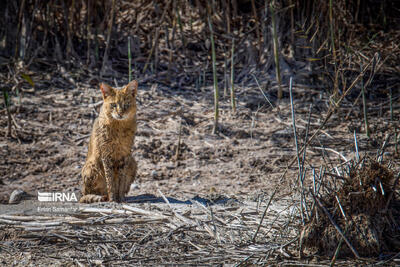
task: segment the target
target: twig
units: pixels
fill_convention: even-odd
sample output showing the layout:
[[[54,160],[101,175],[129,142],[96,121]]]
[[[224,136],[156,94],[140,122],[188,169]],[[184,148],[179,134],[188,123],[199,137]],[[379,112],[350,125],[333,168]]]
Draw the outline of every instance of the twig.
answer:
[[[354,137],[355,147],[356,153],[356,157],[357,163],[360,159],[360,158],[357,139],[356,132],[356,130],[354,130]]]
[[[148,56],[144,67],[142,73],[145,73],[147,69],[151,58],[155,50],[159,38],[160,28],[163,22],[168,10],[169,10],[169,6],[171,2],[171,0],[169,0],[165,6],[164,8],[165,8],[161,17],[158,24],[160,26],[158,27],[157,27],[155,35],[153,44]]]
[[[254,253],[248,256],[237,264],[236,263],[235,267],[246,266],[245,264],[248,260],[254,256]]]
[[[332,258],[330,265],[330,267],[333,267],[335,265],[336,259],[337,259],[342,245],[344,240],[345,239],[341,238],[335,251],[335,253],[333,257]],[[351,224],[350,224],[346,227],[344,235],[345,234],[346,234],[348,230],[349,228],[350,230]]]
[[[321,202],[318,197],[313,194],[312,195],[313,197],[316,201],[318,205],[324,212],[332,224],[339,234],[341,236],[348,246],[353,253],[356,258],[359,259],[360,257],[356,250],[355,249],[351,244],[347,238],[345,236],[340,228],[334,221],[328,210],[325,208]]]
[[[3,88],[3,93],[4,101],[6,108],[8,120],[8,129],[7,136],[10,136],[11,138],[12,128],[12,119],[11,114],[9,108],[9,96],[7,91],[6,93],[6,89]]]
[[[293,101],[292,86],[292,77],[290,77],[290,83],[289,88],[290,98],[291,108],[292,122],[294,138],[295,143],[296,153],[298,163],[299,173],[299,177],[303,176],[302,175],[302,172],[300,160],[298,142],[296,128],[295,118],[295,114]]]
[[[368,138],[370,138],[370,132],[368,119],[367,112],[368,112],[367,107],[365,92],[364,83],[363,79],[361,79],[361,88],[363,104],[363,111],[365,126],[365,131]],[[362,63],[360,67],[362,71]],[[375,57],[374,58],[375,60]]]
[[[387,133],[385,137],[384,141],[380,150],[379,149],[377,155],[378,153],[377,160],[379,162],[381,162],[383,159],[384,152],[390,138],[391,133]]]
[[[323,150],[329,151],[334,153],[338,155],[346,162],[348,161],[346,157],[344,156],[339,152],[335,150],[330,148],[318,147],[313,147],[314,149]]]
[[[274,5],[274,1],[271,1],[270,6],[271,11],[272,15],[272,25],[273,45],[273,49],[275,62],[276,72],[276,78],[278,85],[278,97],[279,101],[281,99],[283,94],[281,82],[281,81],[279,58],[278,38],[277,35],[276,16],[276,11]]]
[[[153,211],[149,211],[134,207],[127,205],[122,205],[122,208],[128,211],[132,213],[133,213],[141,215],[157,217],[164,218],[168,218],[168,217],[164,215]],[[87,212],[89,211],[83,210]],[[123,214],[122,211],[121,213]]]
[[[87,41],[87,56],[86,63],[89,67],[90,59],[90,44],[91,26],[90,28],[91,22],[91,12],[90,14],[91,6],[91,0],[87,0],[87,23],[86,27]]]
[[[256,231],[254,234],[251,242],[254,243],[257,235],[260,229],[265,216],[268,209],[277,191],[277,189],[276,187],[272,194],[269,200],[261,218]]]
[[[388,198],[387,202],[385,206],[384,213],[386,213],[389,207],[390,203],[392,199],[397,186],[398,180],[399,182],[400,174],[399,172],[393,184],[392,189],[388,197]]]
[[[215,223],[214,214],[210,205],[208,205],[209,211],[210,209],[211,220],[213,225],[213,229],[214,235],[215,236],[218,243],[220,243],[220,238],[218,234],[216,225]]]
[[[112,0],[112,4],[111,15],[110,19],[109,24],[107,35],[106,47],[104,53],[102,67],[100,73],[100,77],[102,77],[105,71],[106,66],[108,63],[108,53],[110,45],[112,29],[113,28],[115,11],[115,6],[116,0]]]
[[[232,111],[235,112],[236,112],[236,101],[234,89],[234,43],[235,45],[233,36],[232,38],[232,42],[231,59],[231,74],[230,79],[231,87],[230,85],[231,101]],[[228,21],[228,25],[229,27],[229,23]]]
[[[175,158],[176,163],[178,163],[180,152],[181,143],[182,127],[182,118],[181,116],[179,128],[178,141],[176,149]]]
[[[132,37],[128,36],[128,71],[129,73],[128,77],[128,81],[131,82],[132,80],[132,68],[131,64],[132,60],[131,51],[131,38]]]
[[[253,73],[252,75],[254,78],[260,91],[266,100],[270,105],[273,109],[274,107],[271,102],[270,102],[268,98],[265,94],[260,86],[256,77]]]
[[[335,197],[339,206],[341,212],[345,220],[347,221],[347,217],[346,216],[343,208],[337,195],[335,195]]]
[[[392,88],[390,88],[390,119],[392,124],[394,128],[395,134],[394,138],[395,140],[395,153],[397,156],[398,152],[398,140],[397,135],[398,137],[397,130],[397,124],[394,123],[393,116],[393,101]]]
[[[211,19],[209,11],[208,12],[208,23],[210,31],[211,47],[212,51],[212,63],[213,71],[214,91],[214,121],[213,134],[217,133],[218,131],[219,108],[219,94],[218,83],[216,65],[216,56],[215,47],[214,36]]]
[[[310,138],[307,142],[307,143],[303,145],[299,152],[300,153],[304,150],[325,126],[333,114],[339,106],[339,105],[357,83],[367,70],[373,61],[371,60],[364,68],[363,70],[356,78],[352,83],[344,92],[335,105],[332,105],[328,111],[328,112],[324,120],[319,127]],[[297,157],[298,156],[294,156],[282,174],[279,180],[283,180],[289,169],[294,163],[296,161]],[[378,56],[376,53],[374,56]]]
[[[305,223],[304,216],[303,203],[304,189],[302,179],[303,174],[302,165],[300,162],[300,158],[299,151],[297,135],[296,128],[295,117],[295,113],[293,99],[292,87],[292,83],[293,81],[291,76],[290,78],[289,88],[290,98],[291,108],[292,122],[294,138],[295,143],[296,153],[299,171],[298,178],[300,179],[302,191],[300,205],[301,215],[303,226]]]

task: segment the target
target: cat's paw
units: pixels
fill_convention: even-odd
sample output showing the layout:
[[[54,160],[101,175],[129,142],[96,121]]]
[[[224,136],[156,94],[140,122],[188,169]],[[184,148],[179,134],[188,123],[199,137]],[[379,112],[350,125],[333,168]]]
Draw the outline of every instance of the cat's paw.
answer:
[[[116,202],[116,198],[114,194],[110,193],[108,195],[108,201],[112,202]]]
[[[117,196],[116,198],[115,196],[115,202],[120,203],[125,201],[125,197],[121,196]]]

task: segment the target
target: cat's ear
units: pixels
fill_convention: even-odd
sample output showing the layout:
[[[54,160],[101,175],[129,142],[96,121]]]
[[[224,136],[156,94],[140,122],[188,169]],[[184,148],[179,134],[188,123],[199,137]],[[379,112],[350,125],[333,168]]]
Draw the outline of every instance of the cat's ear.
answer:
[[[131,93],[133,97],[136,97],[137,93],[138,83],[136,80],[131,81],[128,85],[127,85],[125,90]]]
[[[110,86],[104,83],[101,83],[100,86],[101,92],[102,90],[103,98],[105,99],[109,96],[114,94],[114,89]]]

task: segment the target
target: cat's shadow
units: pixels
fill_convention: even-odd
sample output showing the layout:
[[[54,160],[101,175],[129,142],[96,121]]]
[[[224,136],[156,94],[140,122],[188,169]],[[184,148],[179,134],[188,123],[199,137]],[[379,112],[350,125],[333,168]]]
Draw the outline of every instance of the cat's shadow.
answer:
[[[197,196],[196,196],[191,199],[185,201],[170,197],[166,197],[166,198],[170,204],[184,204],[189,205],[194,204],[197,202],[203,205],[208,206],[219,204],[221,205],[226,204],[230,202],[237,202],[237,200],[226,197],[220,197],[217,199],[212,200],[204,198]],[[162,197],[158,197],[151,194],[144,194],[142,195],[125,197],[125,201],[123,202],[130,203],[166,203],[166,202]]]

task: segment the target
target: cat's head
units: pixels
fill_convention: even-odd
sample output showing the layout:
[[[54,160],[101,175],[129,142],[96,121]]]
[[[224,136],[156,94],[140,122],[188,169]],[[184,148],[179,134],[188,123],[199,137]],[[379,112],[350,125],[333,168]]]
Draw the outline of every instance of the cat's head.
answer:
[[[103,105],[103,109],[108,118],[121,121],[131,119],[135,116],[136,112],[136,99],[138,84],[138,82],[134,80],[127,85],[120,89],[116,89],[104,83],[101,84],[100,87],[103,97],[104,102]]]

